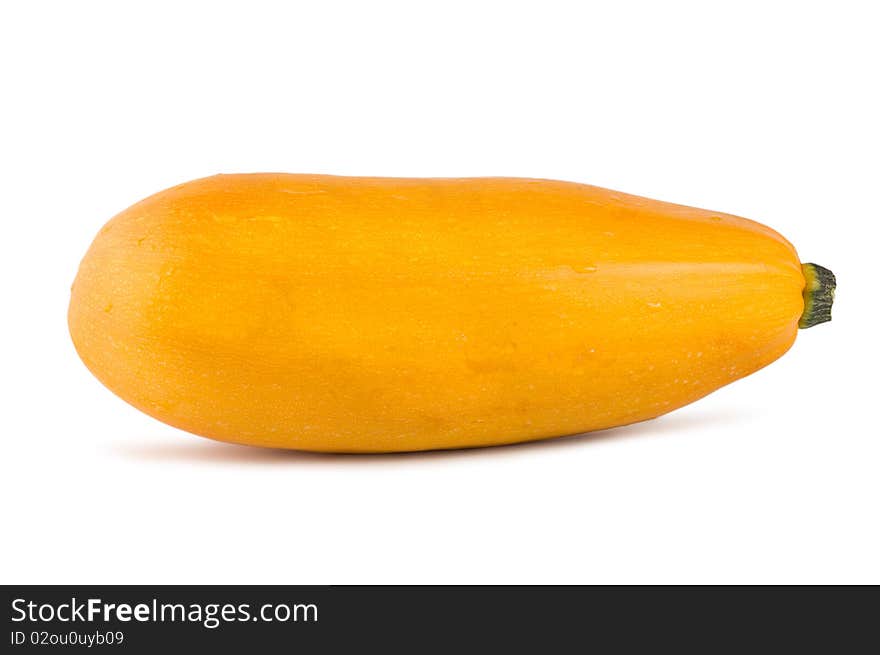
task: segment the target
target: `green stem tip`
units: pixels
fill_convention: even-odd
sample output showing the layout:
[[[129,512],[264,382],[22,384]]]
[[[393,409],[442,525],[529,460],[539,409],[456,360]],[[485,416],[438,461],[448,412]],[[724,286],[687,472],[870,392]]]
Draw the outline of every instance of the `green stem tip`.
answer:
[[[827,321],[831,321],[831,312],[836,286],[836,280],[834,274],[829,270],[814,263],[807,263],[802,265],[803,272],[806,282],[803,292],[804,310],[798,324],[799,328],[805,329]]]

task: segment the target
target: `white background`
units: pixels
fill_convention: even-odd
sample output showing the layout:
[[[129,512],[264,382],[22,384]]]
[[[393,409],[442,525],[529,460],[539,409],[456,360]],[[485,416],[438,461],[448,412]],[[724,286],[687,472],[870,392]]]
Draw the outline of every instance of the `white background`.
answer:
[[[4,2],[0,14],[0,220],[2,224],[2,435],[0,581],[7,583],[397,583],[880,582],[880,441],[877,426],[878,245],[880,154],[877,16],[873,2],[385,2],[80,2]],[[775,364],[676,413],[638,426],[540,444],[462,452],[384,456],[333,456],[259,450],[202,440],[143,416],[101,386],[78,360],[66,331],[66,307],[77,264],[104,221],[133,202],[172,184],[217,172],[273,171],[400,176],[510,175],[567,179],[752,217],[774,227],[794,242],[803,259],[832,267],[840,282],[834,322],[801,333],[793,349]]]

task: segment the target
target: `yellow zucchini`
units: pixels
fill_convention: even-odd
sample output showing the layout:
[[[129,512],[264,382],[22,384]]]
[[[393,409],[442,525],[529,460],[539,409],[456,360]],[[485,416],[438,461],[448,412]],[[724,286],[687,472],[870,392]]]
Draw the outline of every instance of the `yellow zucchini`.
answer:
[[[372,452],[468,447],[520,442],[618,426],[655,417],[693,401],[774,361],[792,345],[798,328],[829,319],[834,282],[830,271],[800,262],[794,247],[772,229],[740,217],[661,202],[586,185],[534,179],[397,179],[278,174],[219,175],[180,185],[145,199],[113,218],[100,232],[82,262],[72,290],[68,327],[84,364],[108,387],[134,406],[168,424],[214,439],[265,446],[323,451]]]

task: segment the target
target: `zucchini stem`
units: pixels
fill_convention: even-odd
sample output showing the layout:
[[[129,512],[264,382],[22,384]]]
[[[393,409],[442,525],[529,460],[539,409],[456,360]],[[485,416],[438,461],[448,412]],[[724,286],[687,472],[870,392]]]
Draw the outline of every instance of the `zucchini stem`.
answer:
[[[798,324],[798,328],[805,329],[827,321],[832,321],[831,312],[836,286],[836,280],[834,274],[829,270],[814,263],[807,263],[802,265],[803,272],[806,282],[803,292],[804,304],[804,310]]]

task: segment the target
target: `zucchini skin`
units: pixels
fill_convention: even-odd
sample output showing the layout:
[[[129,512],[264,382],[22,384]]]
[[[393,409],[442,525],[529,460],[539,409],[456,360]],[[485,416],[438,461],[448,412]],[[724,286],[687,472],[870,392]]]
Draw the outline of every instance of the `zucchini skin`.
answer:
[[[133,406],[166,423],[212,439],[263,446],[334,452],[387,452],[486,446],[548,438],[613,427],[653,418],[689,403],[776,360],[793,344],[804,308],[805,277],[795,248],[772,229],[744,218],[642,198],[592,186],[545,180],[506,178],[434,179],[361,178],[283,174],[243,174],[206,177],[157,193],[117,215],[100,231],[82,262],[73,286],[68,318],[71,337],[82,360],[102,383]]]

